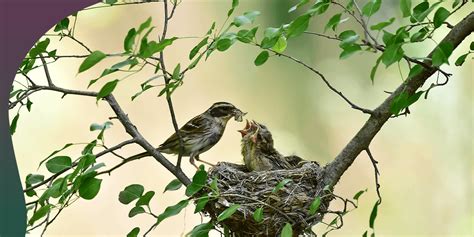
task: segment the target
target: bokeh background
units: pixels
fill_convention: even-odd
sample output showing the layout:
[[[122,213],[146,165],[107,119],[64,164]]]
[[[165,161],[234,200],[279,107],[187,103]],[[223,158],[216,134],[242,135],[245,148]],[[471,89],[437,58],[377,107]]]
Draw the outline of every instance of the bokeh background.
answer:
[[[372,142],[371,149],[379,163],[383,200],[376,223],[376,233],[383,236],[471,236],[473,223],[473,125],[472,60],[468,60],[463,67],[447,66],[443,69],[454,74],[446,86],[432,90],[427,100],[423,99],[411,107],[412,115],[390,120]],[[364,123],[368,116],[349,108],[338,96],[330,92],[318,77],[302,67],[283,58],[273,57],[261,67],[252,65],[259,49],[238,43],[225,53],[215,52],[209,59],[187,74],[183,85],[173,95],[178,122],[181,125],[217,101],[229,101],[248,113],[248,117],[266,124],[272,131],[277,148],[284,154],[295,154],[324,164],[332,160]],[[155,221],[145,215],[128,218],[129,207],[118,202],[118,193],[127,185],[137,183],[157,192],[151,207],[157,214],[184,198],[183,190],[161,194],[165,186],[173,177],[151,157],[130,163],[104,178],[101,190],[96,198],[90,201],[80,200],[64,210],[60,217],[49,228],[46,236],[123,236],[136,226],[146,229]],[[30,173],[49,174],[44,167],[38,169],[38,163],[53,151],[70,142],[89,142],[98,134],[89,131],[89,124],[105,122],[113,113],[105,103],[96,104],[93,98],[70,96],[61,99],[61,93],[42,92],[32,95],[33,107],[30,113],[23,111],[13,141],[22,181]],[[336,42],[310,36],[303,36],[289,42],[288,53],[307,62],[319,70],[340,90],[358,104],[373,109],[388,95],[383,90],[391,91],[402,81],[397,66],[387,69],[379,68],[374,86],[370,83],[369,74],[377,56],[367,53],[355,55],[344,61],[337,59],[340,52]],[[163,7],[159,3],[93,9],[79,12],[75,36],[93,49],[109,53],[121,52],[123,39],[130,28],[136,27],[150,15],[156,27],[152,34],[156,36],[162,28]],[[120,83],[115,94],[122,107],[145,137],[157,146],[164,141],[173,131],[165,99],[157,96],[159,90],[149,90],[132,102],[129,98],[140,90],[139,84],[153,76],[153,69],[142,72]],[[360,236],[368,227],[369,215],[376,198],[372,166],[366,154],[361,154],[342,178],[334,191],[342,196],[351,197],[359,190],[368,188],[368,193],[361,197],[359,208],[345,216],[343,228],[330,234],[334,236]],[[168,36],[202,36],[215,20],[219,27],[224,21],[230,1],[183,1],[171,22]],[[56,85],[68,88],[85,89],[89,81],[101,73],[103,69],[116,63],[118,58],[105,60],[87,72],[75,75],[82,59],[64,59],[49,66]],[[250,10],[262,11],[256,22],[263,28],[291,21],[295,16],[286,12],[296,1],[241,1],[237,14]],[[244,125],[231,121],[221,141],[212,149],[200,157],[214,163],[220,161],[241,162],[239,129]],[[200,216],[193,213],[194,207],[190,206],[180,215],[164,221],[152,234],[158,236],[178,236],[186,233],[202,220]],[[189,38],[177,41],[165,51],[168,68],[174,67],[177,63],[186,64],[189,51],[200,39]],[[71,41],[52,38],[51,48],[58,48],[58,55],[88,53]],[[378,14],[371,18],[371,23],[386,20],[388,16],[400,16],[397,1],[386,1]],[[106,144],[113,145],[129,138],[117,121],[106,133]],[[426,55],[433,47],[434,43],[404,48],[411,55]],[[336,12],[334,8],[323,17],[313,20],[310,27],[312,31],[322,32],[326,19]],[[125,156],[143,151],[137,146],[129,146],[118,151]],[[452,60],[468,50],[468,42],[464,42],[452,55]],[[31,77],[40,82],[45,82],[43,71],[38,69],[31,72]],[[458,15],[447,20],[455,24],[470,11],[463,9]],[[110,156],[101,158],[109,167],[120,160]],[[80,147],[69,149],[63,153],[73,157],[81,152]],[[90,88],[97,91],[103,83],[116,78],[108,77]],[[433,38],[438,41],[448,32],[442,28]],[[349,21],[340,26],[339,31],[356,26]],[[195,169],[186,163],[185,170],[191,176]],[[408,70],[402,64],[402,73],[407,76]],[[167,156],[174,161],[177,157]],[[31,237],[40,233],[32,232]]]

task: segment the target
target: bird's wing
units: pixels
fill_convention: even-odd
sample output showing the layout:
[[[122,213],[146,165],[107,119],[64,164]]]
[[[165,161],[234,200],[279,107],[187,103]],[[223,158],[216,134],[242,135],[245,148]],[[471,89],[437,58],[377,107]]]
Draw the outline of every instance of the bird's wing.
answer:
[[[186,141],[193,137],[189,135],[193,134],[200,134],[200,132],[204,129],[207,124],[204,117],[202,116],[196,116],[180,128],[179,131],[184,143],[185,143],[186,146]],[[164,149],[175,148],[177,149],[179,145],[179,141],[178,137],[176,133],[173,133],[164,143],[159,146],[159,149],[163,150]]]

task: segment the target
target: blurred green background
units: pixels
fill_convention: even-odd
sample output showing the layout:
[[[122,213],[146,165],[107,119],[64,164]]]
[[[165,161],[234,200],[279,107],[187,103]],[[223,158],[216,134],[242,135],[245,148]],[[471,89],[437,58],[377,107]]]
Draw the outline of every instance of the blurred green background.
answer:
[[[381,190],[383,199],[376,222],[376,233],[381,236],[471,236],[473,223],[473,120],[473,73],[472,60],[467,60],[463,67],[445,66],[445,70],[454,74],[447,85],[431,91],[427,100],[423,99],[411,107],[412,115],[391,120],[384,126],[371,145],[372,153],[379,162]],[[238,43],[225,53],[216,52],[207,60],[186,75],[184,84],[173,95],[178,122],[181,125],[217,101],[228,101],[247,112],[249,117],[267,125],[272,132],[277,147],[283,154],[295,154],[324,164],[332,160],[364,123],[368,116],[352,109],[326,87],[317,75],[285,58],[271,57],[267,63],[259,67],[254,66],[253,61],[260,51],[256,48]],[[164,187],[173,177],[151,157],[133,162],[113,172],[111,177],[105,177],[99,195],[91,201],[79,200],[64,211],[47,232],[47,236],[122,236],[138,225],[143,231],[153,224],[153,219],[143,215],[130,219],[127,215],[130,208],[118,203],[118,193],[131,183],[142,183],[146,190],[155,190],[159,194],[151,205],[157,214],[184,197],[183,191],[161,194]],[[33,106],[32,113],[22,112],[13,141],[22,180],[30,173],[49,173],[43,166],[37,171],[38,163],[53,151],[70,142],[89,142],[97,135],[89,130],[90,123],[104,123],[113,113],[103,101],[97,106],[94,99],[71,96],[60,99],[61,93],[41,92],[32,96]],[[357,54],[344,61],[337,59],[340,52],[337,42],[305,35],[289,42],[287,52],[320,70],[334,86],[362,107],[375,108],[387,95],[383,90],[390,91],[402,82],[397,66],[392,66],[389,70],[379,67],[374,85],[370,83],[369,74],[377,56],[369,53]],[[91,49],[111,53],[120,52],[126,32],[152,16],[156,29],[151,33],[156,37],[162,28],[162,3],[154,3],[88,10],[78,13],[76,37],[87,44]],[[129,98],[140,90],[139,84],[153,76],[153,69],[148,69],[122,82],[114,92],[120,104],[145,137],[157,146],[173,132],[165,99],[156,96],[160,89],[147,91],[133,102]],[[372,164],[365,154],[361,154],[338,183],[335,192],[341,196],[351,197],[359,190],[368,188],[368,193],[363,195],[358,209],[345,216],[343,228],[330,234],[332,236],[359,236],[368,229],[369,215],[376,198]],[[220,27],[224,20],[231,1],[182,1],[171,22],[168,36],[202,36],[215,20]],[[76,76],[81,59],[64,59],[49,66],[56,85],[68,88],[85,89],[89,81],[120,59],[114,58],[105,60],[89,71]],[[256,22],[262,28],[291,21],[297,14],[288,14],[286,10],[298,1],[266,1],[242,1],[235,14],[250,10],[262,11]],[[231,121],[221,142],[200,157],[214,163],[220,161],[241,162],[240,147],[240,134],[235,131],[244,125]],[[177,236],[187,232],[202,219],[193,213],[194,207],[190,206],[180,215],[165,221],[153,232],[153,236]],[[168,69],[179,63],[188,65],[188,52],[200,39],[179,39],[165,51]],[[58,47],[58,55],[83,54],[88,53],[69,39],[53,39],[50,48]],[[394,16],[400,18],[398,1],[384,1],[380,12],[372,17],[370,22],[376,23]],[[129,138],[118,122],[114,121],[115,125],[106,132],[106,144],[113,145]],[[423,56],[433,49],[434,42],[405,47],[409,55]],[[322,17],[311,21],[310,29],[315,32],[322,32],[327,19],[340,9],[334,7]],[[451,62],[469,49],[467,39],[451,56]],[[143,151],[137,146],[130,146],[118,151],[125,156]],[[470,11],[468,6],[447,21],[454,24]],[[45,82],[43,71],[38,68],[30,74],[36,81]],[[351,20],[339,26],[338,32],[357,27]],[[113,157],[104,157],[100,159],[110,166],[120,161]],[[108,76],[91,88],[96,91],[107,81],[116,78]],[[448,32],[444,27],[433,37],[437,42]],[[65,153],[73,157],[81,152],[79,147]],[[185,171],[192,175],[194,168],[186,163]],[[403,62],[400,67],[404,76],[409,72]],[[403,22],[396,20],[391,30]],[[167,156],[173,162],[177,157]],[[32,232],[33,237],[41,232]]]

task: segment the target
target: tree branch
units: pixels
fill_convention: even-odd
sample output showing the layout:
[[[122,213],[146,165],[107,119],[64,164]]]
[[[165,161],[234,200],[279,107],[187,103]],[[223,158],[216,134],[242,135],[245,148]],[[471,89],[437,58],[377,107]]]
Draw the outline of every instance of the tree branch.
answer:
[[[367,148],[372,140],[392,114],[389,109],[394,98],[404,92],[410,95],[414,94],[418,88],[422,86],[428,78],[436,72],[437,68],[432,66],[431,60],[434,50],[426,57],[427,59],[422,62],[430,67],[428,68],[424,68],[422,72],[409,80],[407,80],[403,83],[381,104],[375,109],[373,113],[363,126],[357,133],[336,157],[333,161],[326,165],[324,181],[327,185],[334,186],[360,153]],[[468,36],[474,31],[474,12],[472,12],[456,25],[453,28],[440,43],[448,42],[452,44],[454,49]]]
[[[310,66],[304,62],[292,56],[280,53],[277,52],[271,49],[267,49],[270,51],[276,54],[276,55],[285,57],[307,68],[318,75],[323,81],[329,89],[337,94],[351,106],[351,108],[361,111],[364,113],[371,114],[373,113],[373,111],[368,109],[363,108],[357,105],[351,101],[340,91],[335,88],[326,78],[323,74],[314,68]]]

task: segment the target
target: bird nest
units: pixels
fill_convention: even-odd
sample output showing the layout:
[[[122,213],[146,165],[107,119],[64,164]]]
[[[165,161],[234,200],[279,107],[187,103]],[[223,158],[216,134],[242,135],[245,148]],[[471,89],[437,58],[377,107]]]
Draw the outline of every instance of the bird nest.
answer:
[[[230,230],[236,236],[277,236],[286,223],[291,223],[294,235],[310,233],[310,228],[322,219],[323,214],[327,209],[332,197],[324,194],[329,191],[325,190],[322,180],[323,170],[316,162],[308,162],[295,169],[249,172],[245,166],[224,162],[220,162],[209,171],[210,180],[217,178],[217,185],[219,192],[219,198],[208,202],[203,212],[216,221],[218,216],[232,204],[241,204],[236,212],[220,224]],[[309,214],[310,206],[317,197],[323,197],[317,213]],[[259,222],[255,221],[254,214],[258,208],[263,208],[263,219]]]

